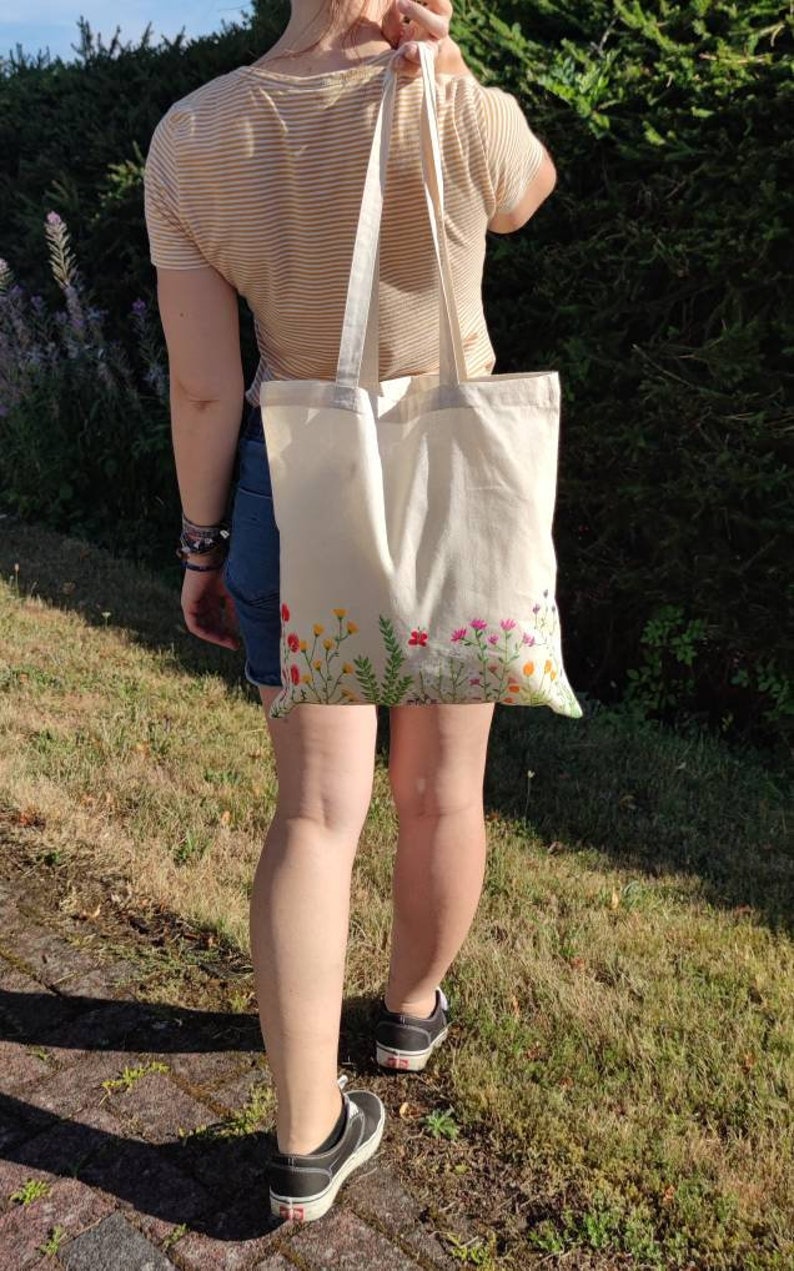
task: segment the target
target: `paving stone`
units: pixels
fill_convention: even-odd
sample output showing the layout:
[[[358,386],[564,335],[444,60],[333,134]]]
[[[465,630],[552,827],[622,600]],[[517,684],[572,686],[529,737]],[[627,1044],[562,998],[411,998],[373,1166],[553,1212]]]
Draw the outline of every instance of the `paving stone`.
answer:
[[[421,1264],[405,1254],[383,1235],[365,1224],[354,1213],[337,1204],[321,1219],[307,1224],[288,1224],[282,1229],[285,1233],[291,1227],[297,1232],[289,1238],[288,1247],[294,1250],[305,1261],[308,1271],[358,1271],[363,1264],[370,1271],[416,1271]]]
[[[95,961],[79,950],[70,945],[65,939],[40,926],[29,924],[13,933],[13,945],[5,933],[3,945],[15,960],[23,961],[34,975],[48,986],[55,987],[66,978],[97,969]]]
[[[242,1074],[248,1057],[244,1052],[219,1050],[206,1052],[159,1052],[157,1058],[169,1064],[174,1074],[187,1084],[206,1090],[215,1090],[218,1086],[238,1080]]]
[[[45,1169],[39,1169],[11,1160],[1,1160],[0,1165],[0,1206],[4,1209],[14,1206],[16,1202],[11,1202],[11,1196],[30,1180],[44,1181],[51,1186],[56,1180],[56,1176]]]
[[[188,1133],[214,1119],[212,1111],[175,1085],[167,1075],[157,1072],[149,1072],[135,1082],[129,1091],[113,1096],[112,1103],[114,1111],[132,1120],[145,1136],[160,1143],[168,1139],[177,1140],[180,1132]]]
[[[255,1195],[250,1195],[235,1208],[218,1210],[212,1219],[201,1221],[202,1232],[195,1230],[185,1235],[178,1243],[178,1263],[187,1271],[235,1271],[239,1268],[248,1268],[271,1252],[278,1233],[283,1225],[269,1214],[266,1191],[259,1190]]]
[[[456,1262],[430,1229],[422,1223],[421,1207],[386,1166],[379,1162],[370,1168],[361,1170],[356,1173],[347,1194],[346,1204],[364,1220],[373,1220],[379,1227],[412,1247],[438,1266],[451,1268]]]
[[[262,1261],[255,1264],[254,1271],[295,1271],[295,1264],[287,1261],[281,1254],[276,1253]]]
[[[77,1237],[108,1213],[109,1206],[106,1200],[75,1180],[62,1180],[55,1183],[47,1195],[38,1198],[27,1205],[16,1205],[0,1218],[0,1268],[18,1271],[39,1263],[43,1256],[41,1247],[56,1226],[62,1228],[68,1237]]]
[[[132,1000],[135,994],[135,990],[141,979],[140,969],[132,963],[122,960],[113,963],[96,965],[90,969],[79,972],[66,978],[58,984],[58,991],[68,996],[105,997],[110,992],[115,999]]]
[[[133,1066],[138,1062],[137,1057],[123,1050],[114,1050],[106,1052],[90,1053],[81,1052],[81,1061],[61,1068],[46,1081],[24,1091],[25,1097],[31,1107],[63,1117],[73,1117],[104,1105],[109,1105],[115,1114],[122,1109],[121,1101],[114,1101],[110,1093],[104,1089],[102,1082],[118,1079],[126,1066]]]
[[[75,1015],[76,1009],[74,1004],[47,989],[32,977],[16,968],[5,969],[10,965],[4,962],[0,979],[0,1035],[10,1040],[38,1044],[46,1034],[53,1034]]]
[[[70,1271],[108,1271],[112,1268],[127,1271],[172,1271],[172,1265],[162,1253],[158,1250],[119,1213],[112,1213],[87,1232],[71,1241],[59,1251],[59,1258]]]
[[[54,1067],[39,1055],[23,1045],[0,1040],[0,1069],[3,1092],[7,1094],[13,1094],[53,1073]]]
[[[254,1091],[260,1087],[272,1087],[272,1080],[268,1069],[258,1066],[238,1075],[213,1089],[212,1098],[214,1102],[222,1105],[231,1112],[240,1110],[245,1107]]]

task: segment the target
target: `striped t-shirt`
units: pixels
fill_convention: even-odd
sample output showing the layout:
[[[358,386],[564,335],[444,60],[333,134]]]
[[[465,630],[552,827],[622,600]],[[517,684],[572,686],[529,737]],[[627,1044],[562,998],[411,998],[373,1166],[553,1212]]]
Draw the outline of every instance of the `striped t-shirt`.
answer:
[[[160,120],[151,139],[144,173],[145,211],[152,263],[157,267],[183,269],[213,266],[245,299],[253,315],[260,362],[245,399],[256,406],[262,378],[334,379],[358,214],[385,69],[394,51],[390,48],[363,64],[302,78],[255,65],[242,66],[213,79],[175,102]],[[510,211],[522,197],[544,154],[515,97],[466,75],[438,75],[437,106],[443,162],[446,224],[451,268],[469,376],[490,374],[496,361],[484,318],[481,293],[486,227],[497,211]],[[420,136],[422,77],[398,78],[381,232],[380,267],[380,379],[437,370],[439,359],[437,270],[422,179]]]

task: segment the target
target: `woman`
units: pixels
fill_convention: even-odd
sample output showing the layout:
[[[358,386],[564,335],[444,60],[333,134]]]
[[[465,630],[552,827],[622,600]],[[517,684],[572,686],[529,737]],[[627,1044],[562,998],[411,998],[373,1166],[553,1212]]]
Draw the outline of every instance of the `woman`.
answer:
[[[364,174],[387,65],[399,75],[382,229],[380,271],[380,378],[438,370],[438,336],[435,264],[422,182],[418,124],[422,86],[416,40],[429,40],[435,57],[450,255],[469,376],[490,374],[495,363],[480,300],[486,229],[504,234],[522,227],[555,186],[554,166],[511,95],[478,84],[449,35],[450,0],[364,0],[293,0],[291,19],[280,41],[259,61],[216,78],[175,103],[156,127],[147,158],[145,184],[147,225],[169,358],[173,442],[183,513],[183,613],[190,632],[230,649],[245,644],[245,675],[259,690],[266,715],[280,688],[279,546],[258,397],[262,377],[333,380]],[[371,797],[377,724],[376,706],[303,705],[284,719],[268,722],[278,775],[278,803],[256,873],[251,901],[251,942],[260,1017],[278,1100],[270,1199],[272,1212],[307,1222],[328,1211],[343,1180],[376,1151],[383,1132],[386,1108],[373,1092],[340,1090],[337,1063],[352,863]],[[400,826],[393,883],[394,923],[389,975],[375,1034],[375,1059],[383,1069],[420,1070],[447,1032],[447,1001],[439,986],[469,930],[482,891],[486,846],[482,791],[493,703],[391,707],[389,775]],[[239,343],[237,295],[244,295],[254,314],[260,361],[253,383],[245,390]],[[228,557],[223,520],[236,474]]]

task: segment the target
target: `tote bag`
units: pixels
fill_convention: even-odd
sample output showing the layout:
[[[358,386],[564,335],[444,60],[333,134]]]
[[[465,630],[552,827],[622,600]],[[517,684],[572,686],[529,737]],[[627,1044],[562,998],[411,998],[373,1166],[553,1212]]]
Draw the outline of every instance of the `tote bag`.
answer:
[[[378,381],[378,292],[380,231],[397,77],[387,65],[360,210],[335,380],[264,380],[260,403],[280,548],[281,690],[270,707],[269,718],[284,718],[299,704],[410,704],[496,702],[518,706],[547,706],[563,716],[583,714],[563,670],[559,616],[554,597],[556,561],[551,532],[555,497],[560,401],[559,373],[542,371],[468,378],[448,258],[434,63],[426,44],[419,43],[423,89],[420,129],[423,178],[438,274],[440,371]]]

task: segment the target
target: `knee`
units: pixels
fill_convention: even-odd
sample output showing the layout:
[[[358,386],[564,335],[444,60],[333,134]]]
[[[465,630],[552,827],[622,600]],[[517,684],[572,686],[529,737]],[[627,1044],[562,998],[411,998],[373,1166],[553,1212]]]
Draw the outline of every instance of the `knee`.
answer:
[[[415,771],[403,772],[389,770],[390,784],[396,812],[399,820],[423,818],[438,818],[467,812],[481,814],[483,809],[482,782],[468,781],[458,773],[452,774],[429,774]]]

